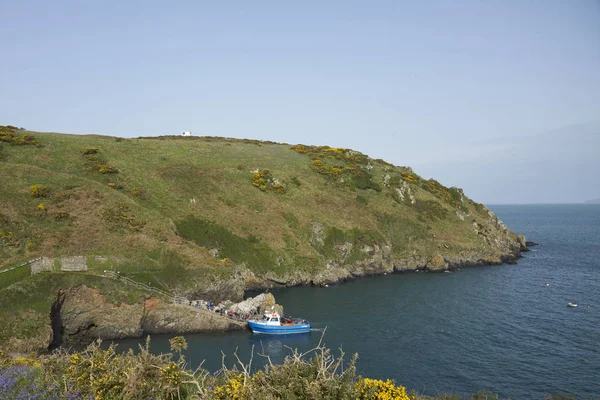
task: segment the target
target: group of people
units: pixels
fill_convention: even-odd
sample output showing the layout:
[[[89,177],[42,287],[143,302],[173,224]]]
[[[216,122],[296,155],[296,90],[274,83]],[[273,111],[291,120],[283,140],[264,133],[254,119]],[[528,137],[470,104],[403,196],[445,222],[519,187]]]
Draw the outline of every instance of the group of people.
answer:
[[[209,301],[195,300],[195,301],[183,299],[177,296],[176,300],[177,304],[185,304],[186,302],[190,306],[196,307],[198,309],[204,309],[208,311],[213,311],[223,316],[242,321],[246,321],[252,317],[257,315],[259,313],[255,310],[253,310],[248,314],[235,312],[231,310],[226,310],[222,308],[215,307],[214,303]]]

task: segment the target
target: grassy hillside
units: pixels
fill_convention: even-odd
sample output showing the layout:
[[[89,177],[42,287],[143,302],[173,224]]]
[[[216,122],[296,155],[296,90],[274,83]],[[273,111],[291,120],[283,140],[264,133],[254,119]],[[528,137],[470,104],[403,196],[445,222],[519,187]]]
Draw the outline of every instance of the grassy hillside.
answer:
[[[0,169],[0,239],[0,258],[6,267],[40,255],[107,255],[118,261],[122,270],[151,272],[167,285],[176,284],[179,276],[189,272],[217,274],[230,273],[233,266],[244,264],[257,275],[270,271],[282,276],[298,268],[319,271],[329,259],[339,259],[335,246],[350,243],[363,247],[377,243],[390,245],[393,259],[409,256],[416,250],[427,257],[440,252],[439,243],[445,244],[446,253],[458,254],[464,250],[478,250],[486,254],[490,253],[488,246],[473,230],[473,220],[484,224],[489,218],[487,209],[467,199],[461,202],[461,190],[445,188],[435,181],[421,179],[408,168],[394,166],[346,149],[316,148],[210,137],[125,139],[101,136],[83,136],[15,131],[12,136],[24,137],[32,135],[38,146],[2,142]],[[317,243],[310,240],[317,224],[323,224],[323,239]],[[405,183],[414,195],[414,205],[406,194],[403,200],[397,191]],[[364,256],[360,248],[349,256],[359,259]],[[456,213],[471,214],[461,222]],[[34,193],[36,185],[43,185],[42,193]]]
[[[406,269],[427,265],[432,269],[445,267],[449,263],[497,262],[520,251],[516,235],[505,228],[487,208],[466,198],[460,189],[444,187],[434,180],[424,180],[407,167],[398,167],[351,150],[211,137],[167,137],[127,139],[95,135],[72,135],[26,131],[9,127],[0,127],[0,271],[36,257],[87,256],[91,270],[116,269],[133,278],[179,292],[206,296],[280,283],[285,284],[320,283],[356,275]],[[16,274],[0,276],[0,289],[25,277]],[[91,256],[109,257],[101,263]]]

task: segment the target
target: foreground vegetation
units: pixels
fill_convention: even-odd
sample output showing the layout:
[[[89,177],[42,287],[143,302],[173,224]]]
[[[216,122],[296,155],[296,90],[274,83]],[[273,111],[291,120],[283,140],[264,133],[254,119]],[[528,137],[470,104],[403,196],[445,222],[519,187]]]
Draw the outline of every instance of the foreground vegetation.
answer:
[[[114,345],[102,349],[98,341],[81,352],[58,351],[53,354],[39,358],[12,358],[0,351],[0,398],[5,399],[185,399],[254,399],[258,400],[275,399],[285,399],[422,400],[497,400],[498,396],[490,393],[480,392],[470,396],[446,395],[431,397],[409,392],[403,387],[390,380],[380,380],[357,376],[355,366],[357,355],[345,361],[343,352],[336,356],[321,344],[303,354],[294,349],[281,365],[275,365],[268,361],[263,369],[257,370],[252,369],[252,357],[246,364],[234,354],[236,365],[230,368],[224,366],[213,373],[203,369],[190,370],[182,353],[187,347],[184,337],[175,337],[170,341],[172,353],[155,355],[149,351],[149,340],[136,352],[118,353]],[[573,397],[553,396],[552,399],[568,400]]]

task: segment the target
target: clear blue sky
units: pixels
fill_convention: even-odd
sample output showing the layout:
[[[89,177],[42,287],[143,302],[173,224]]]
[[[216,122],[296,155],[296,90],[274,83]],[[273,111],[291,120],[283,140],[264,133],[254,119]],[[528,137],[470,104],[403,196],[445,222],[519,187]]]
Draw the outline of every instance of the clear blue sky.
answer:
[[[511,152],[499,144],[600,120],[600,0],[354,1],[306,2],[256,1],[122,2],[106,1],[0,1],[0,47],[3,57],[0,67],[0,123],[18,125],[34,130],[74,133],[97,133],[129,137],[174,134],[190,129],[194,134],[252,138],[292,143],[319,144],[352,148],[399,165],[410,165],[427,177],[432,176],[446,184],[461,186],[476,200],[487,202],[579,201],[600,196],[599,191],[569,193],[569,197],[552,197],[552,191],[529,190],[524,180],[510,196],[495,194],[487,185],[511,163]],[[480,160],[482,153],[506,162],[487,163]],[[480,159],[474,171],[460,166]],[[564,156],[575,164],[578,155]]]

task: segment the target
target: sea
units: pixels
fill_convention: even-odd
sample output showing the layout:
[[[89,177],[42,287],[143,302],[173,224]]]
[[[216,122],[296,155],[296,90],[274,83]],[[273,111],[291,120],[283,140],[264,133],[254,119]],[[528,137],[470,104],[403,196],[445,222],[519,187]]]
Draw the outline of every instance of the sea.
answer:
[[[337,358],[342,350],[347,360],[357,352],[357,374],[374,378],[394,380],[408,389],[424,395],[454,394],[465,395],[481,391],[497,393],[501,398],[524,399],[543,399],[549,395],[570,394],[579,399],[600,397],[600,205],[493,205],[489,206],[509,228],[540,244],[530,249],[516,265],[465,268],[453,273],[406,273],[364,278],[329,287],[299,287],[273,291],[277,301],[284,306],[287,315],[309,319],[314,329],[308,334],[274,337],[242,332],[185,335],[189,346],[185,354],[192,368],[201,365],[212,372],[219,371],[223,362],[229,366],[236,362],[236,355],[243,362],[249,362],[252,354],[253,368],[261,368],[269,357],[273,363],[281,362],[292,350],[307,351],[322,341]],[[151,351],[168,352],[170,335],[156,335],[151,338]],[[120,349],[136,348],[143,340],[117,340]],[[569,302],[578,303],[576,308],[566,307]]]

